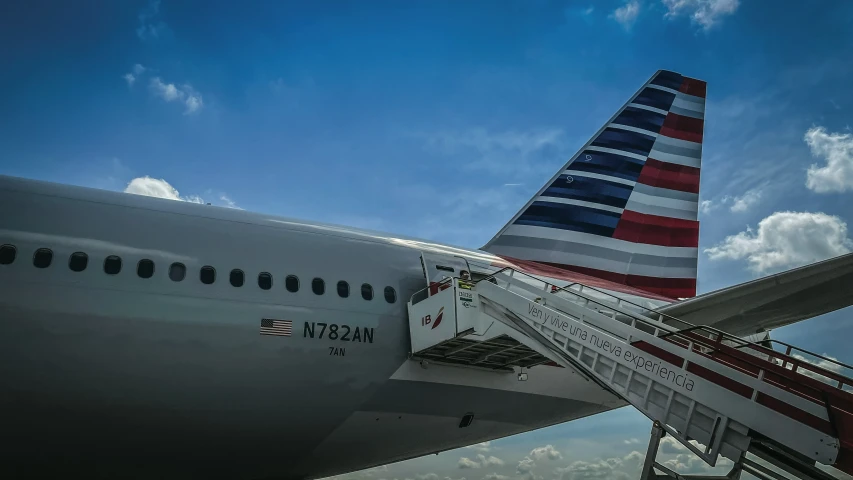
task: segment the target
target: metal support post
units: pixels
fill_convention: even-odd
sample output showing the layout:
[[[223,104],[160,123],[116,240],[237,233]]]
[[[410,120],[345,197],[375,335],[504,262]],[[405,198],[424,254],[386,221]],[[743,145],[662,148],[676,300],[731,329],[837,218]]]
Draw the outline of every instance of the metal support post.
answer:
[[[657,475],[654,471],[654,467],[656,462],[656,456],[660,441],[664,437],[665,433],[659,422],[655,421],[653,424],[651,432],[651,436],[642,470],[640,480],[652,480],[656,479]]]

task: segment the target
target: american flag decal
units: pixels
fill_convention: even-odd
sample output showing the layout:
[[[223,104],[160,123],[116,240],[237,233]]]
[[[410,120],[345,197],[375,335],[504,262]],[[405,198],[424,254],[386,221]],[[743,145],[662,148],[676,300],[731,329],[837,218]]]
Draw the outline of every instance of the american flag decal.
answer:
[[[292,332],[292,321],[286,320],[262,319],[260,326],[260,334],[263,335],[286,336],[291,336]]]

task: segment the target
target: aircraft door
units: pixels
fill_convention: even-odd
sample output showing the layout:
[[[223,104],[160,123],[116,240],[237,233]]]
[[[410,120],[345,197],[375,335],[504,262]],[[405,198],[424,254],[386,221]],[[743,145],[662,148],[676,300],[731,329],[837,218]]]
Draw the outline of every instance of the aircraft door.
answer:
[[[427,286],[430,286],[447,278],[460,276],[460,272],[465,271],[470,273],[470,269],[467,260],[463,257],[422,252],[421,259]]]

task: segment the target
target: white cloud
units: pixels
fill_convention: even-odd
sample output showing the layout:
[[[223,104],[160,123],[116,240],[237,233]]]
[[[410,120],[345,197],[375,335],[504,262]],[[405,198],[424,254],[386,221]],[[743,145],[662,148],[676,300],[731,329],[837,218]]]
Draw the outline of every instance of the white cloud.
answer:
[[[721,243],[704,250],[711,260],[737,260],[746,259],[750,270],[760,273],[798,266],[830,258],[850,252],[853,247],[853,242],[847,237],[847,224],[839,217],[821,213],[797,212],[775,212],[759,222],[757,232],[750,229],[727,237]]]
[[[126,74],[122,77],[128,84],[128,86],[132,86],[142,73],[146,72],[146,68],[140,64],[136,64],[132,67],[132,71]]]
[[[185,114],[190,114],[195,112],[203,107],[203,100],[201,94],[194,90],[188,83],[183,86],[183,90],[186,95],[185,103],[186,107]]]
[[[168,27],[164,22],[154,19],[159,15],[160,0],[151,0],[146,7],[142,9],[138,15],[138,26],[136,31],[137,35],[140,40],[155,40],[159,38],[168,31]]]
[[[697,456],[691,453],[682,453],[684,454],[679,454],[674,458],[662,462],[663,465],[681,474],[693,474],[705,472],[709,470],[710,466]]]
[[[596,459],[590,462],[584,461],[576,461],[564,468],[557,468],[554,473],[556,478],[563,480],[627,480],[637,478],[641,466],[645,456],[637,451],[633,451],[624,457],[613,457],[605,459]]]
[[[153,77],[150,83],[150,86],[154,94],[162,98],[168,102],[184,98],[185,94],[181,91],[173,84],[169,83],[169,84],[164,83],[159,77]]]
[[[556,477],[561,480],[585,480],[589,479],[604,480],[628,480],[633,477],[626,472],[616,469],[617,463],[599,459],[591,462],[583,461],[576,461],[566,467],[556,469],[555,472]],[[615,458],[607,460],[620,460]]]
[[[638,0],[628,0],[624,5],[616,9],[610,16],[612,18],[622,25],[626,30],[630,30],[636,21],[640,11],[640,4]]]
[[[477,468],[492,466],[502,466],[506,463],[497,457],[491,456],[486,457],[484,454],[478,454],[476,458],[478,460],[472,460],[466,457],[459,458],[458,467],[463,469],[472,468],[476,469]]]
[[[534,461],[530,457],[526,457],[519,461],[517,467],[517,473],[522,474],[530,472],[536,465]]]
[[[489,441],[488,441],[464,447],[470,449],[474,449],[482,452],[486,452],[490,451],[491,447],[491,442]]]
[[[483,480],[509,480],[509,476],[502,475],[495,473],[484,475]]]
[[[799,354],[795,354],[792,356],[803,362],[817,366],[819,368],[835,373],[841,373],[843,366],[824,359],[809,359]],[[837,382],[827,377],[803,368],[799,368],[797,372],[822,382],[836,385]],[[837,362],[838,359],[825,353],[822,356]],[[793,365],[789,364],[785,367],[793,370]]]
[[[237,209],[241,209],[230,197],[225,194],[220,194],[219,199],[223,202],[222,206],[229,208]]]
[[[753,206],[757,204],[760,200],[763,192],[759,189],[752,189],[740,196],[731,197],[731,204],[730,211],[736,213],[742,213],[748,211]]]
[[[163,179],[156,179],[148,176],[135,178],[129,182],[124,191],[128,193],[181,201],[185,201],[193,203],[204,203],[200,197],[196,196],[192,196],[182,197],[175,188]]]
[[[562,459],[562,456],[560,452],[554,448],[554,446],[549,444],[545,446],[535,448],[530,452],[529,456],[536,460],[542,460],[546,458],[552,460]]]
[[[667,9],[666,17],[674,17],[684,13],[688,14],[693,22],[700,25],[703,29],[708,30],[719,22],[722,17],[733,14],[739,6],[739,0],[661,0]]]
[[[166,102],[179,101],[185,104],[186,107],[185,114],[191,114],[199,110],[203,107],[203,100],[201,94],[194,90],[192,86],[188,84],[178,87],[172,83],[165,83],[158,77],[153,77],[150,82],[150,88],[153,94],[161,98]]]
[[[641,442],[636,438],[630,438],[632,439],[627,439],[622,442],[626,444],[627,445],[637,444]]]
[[[828,133],[824,127],[812,127],[806,133],[804,138],[811,150],[812,155],[823,159],[827,163],[821,166],[816,163],[811,165],[807,170],[806,187],[818,193],[845,192],[853,189],[853,136],[849,133],[844,134],[836,133]]]
[[[704,200],[700,202],[699,209],[700,213],[707,214],[711,212],[716,209],[718,205],[711,200]]]
[[[677,454],[689,451],[686,447],[677,440],[671,436],[667,436],[662,438],[659,445],[659,452],[667,454]]]
[[[200,195],[181,195],[177,189],[163,179],[158,179],[147,176],[133,178],[127,185],[123,192],[128,193],[148,196],[192,203],[203,204],[207,203]],[[225,194],[220,194],[219,199],[222,203],[214,201],[214,204],[228,208],[241,209]]]

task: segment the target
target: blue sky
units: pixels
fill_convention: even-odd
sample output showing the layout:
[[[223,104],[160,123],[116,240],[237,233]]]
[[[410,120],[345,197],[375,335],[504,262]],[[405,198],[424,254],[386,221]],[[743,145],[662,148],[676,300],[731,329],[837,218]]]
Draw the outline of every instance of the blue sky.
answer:
[[[141,1],[60,3],[42,0],[3,3],[0,16],[0,164],[2,174],[157,195],[394,232],[475,248],[484,244],[656,69],[665,68],[709,82],[702,180],[700,293],[853,250],[847,225],[853,218],[853,88],[853,3],[845,1],[653,0],[578,1],[278,2]],[[574,461],[625,457],[635,446],[609,439],[646,438],[648,423],[632,411],[623,410],[494,443],[486,448],[506,462],[493,473],[512,477],[528,452],[549,443],[562,452],[559,461],[536,472],[545,478]],[[849,309],[779,330],[775,336],[853,363],[844,342],[852,329]],[[433,473],[442,477],[477,479],[493,470],[459,471],[457,458],[477,456],[473,449],[394,465],[381,476],[413,478]]]

